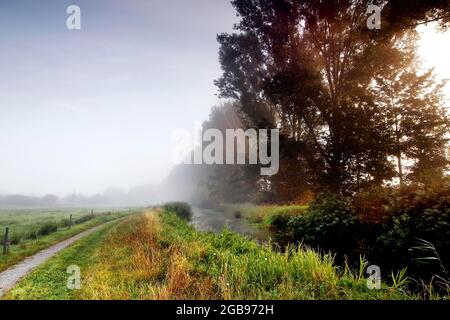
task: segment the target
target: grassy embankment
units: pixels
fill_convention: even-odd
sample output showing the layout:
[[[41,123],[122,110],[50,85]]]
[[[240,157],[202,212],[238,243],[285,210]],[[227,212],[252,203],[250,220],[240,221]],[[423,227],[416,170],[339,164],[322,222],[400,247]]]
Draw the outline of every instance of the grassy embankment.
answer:
[[[74,299],[77,291],[68,289],[67,284],[68,275],[66,272],[68,266],[75,265],[79,266],[83,271],[89,263],[97,262],[94,252],[97,248],[98,244],[101,243],[110,230],[114,228],[120,221],[112,221],[96,232],[83,238],[59,253],[56,256],[37,268],[1,299],[25,299],[60,300]]]
[[[83,231],[112,220],[125,216],[129,212],[117,212],[110,214],[95,214],[92,218],[86,210],[29,210],[0,212],[1,242],[3,241],[3,234],[4,226],[9,226],[11,234],[12,244],[7,255],[0,255],[0,272],[13,265],[22,261],[27,257]],[[70,214],[73,214],[74,224],[70,229],[66,222]]]
[[[250,223],[254,224],[262,228],[269,228],[281,220],[286,220],[294,216],[301,215],[309,207],[306,205],[286,205],[282,206],[276,205],[264,205],[260,206],[249,204],[226,204],[221,206],[220,210],[233,212],[236,217],[246,219]]]
[[[80,240],[76,245],[62,252],[21,281],[6,297],[10,299],[45,299],[49,298],[72,299],[411,299],[418,298],[405,292],[405,280],[400,276],[393,280],[394,285],[390,286],[383,284],[380,290],[367,289],[364,266],[356,273],[345,268],[341,269],[333,265],[333,258],[329,255],[320,255],[309,249],[292,249],[284,253],[277,253],[268,246],[261,246],[239,235],[224,231],[220,234],[199,232],[174,215],[165,213],[148,213],[144,215],[132,216],[114,226]],[[64,270],[71,264],[80,265],[82,275],[82,289],[75,291],[65,289],[67,275]]]

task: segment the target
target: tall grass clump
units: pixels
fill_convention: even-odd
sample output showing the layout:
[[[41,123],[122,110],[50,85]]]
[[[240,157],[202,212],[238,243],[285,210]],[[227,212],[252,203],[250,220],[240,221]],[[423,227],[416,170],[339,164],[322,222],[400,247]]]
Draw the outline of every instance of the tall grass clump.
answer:
[[[57,231],[58,229],[58,224],[54,222],[47,222],[39,227],[36,232],[37,236],[45,236]]]
[[[53,222],[49,221],[51,222],[46,222],[32,229],[25,234],[24,233],[23,238],[28,239],[36,240],[41,236],[46,236],[57,231],[59,227],[58,223]]]
[[[91,214],[87,214],[85,215],[84,215],[76,219],[75,219],[74,223],[76,224],[80,224],[86,222],[95,218],[95,215]]]
[[[182,253],[189,277],[201,277],[203,282],[211,282],[215,284],[211,298],[226,299],[412,299],[413,297],[405,292],[405,277],[396,279],[396,286],[388,286],[385,282],[380,290],[371,290],[367,287],[365,271],[366,262],[362,261],[363,266],[360,272],[351,271],[348,267],[339,267],[335,265],[333,254],[321,254],[306,246],[288,246],[286,250],[282,252],[273,249],[270,244],[262,246],[240,235],[225,230],[219,234],[199,232],[175,216],[166,214],[161,216],[162,231],[160,237],[167,247]]]
[[[346,199],[336,195],[328,195],[313,202],[304,215],[297,216],[290,219],[287,223],[291,238],[295,241],[301,241],[313,247],[318,247],[335,252],[342,251],[349,251],[357,245],[355,238],[357,234],[358,221],[356,215]]]
[[[165,204],[163,208],[166,212],[170,212],[175,214],[179,217],[185,220],[190,221],[192,217],[192,212],[191,208],[189,204],[184,202],[170,202]]]
[[[276,226],[279,227],[285,227],[288,219],[295,216],[301,215],[307,208],[307,206],[299,205],[287,205],[281,206],[275,205],[253,206],[248,205],[243,207],[236,206],[235,208],[239,209],[248,221],[251,223],[259,224],[262,227],[266,227],[271,228]]]

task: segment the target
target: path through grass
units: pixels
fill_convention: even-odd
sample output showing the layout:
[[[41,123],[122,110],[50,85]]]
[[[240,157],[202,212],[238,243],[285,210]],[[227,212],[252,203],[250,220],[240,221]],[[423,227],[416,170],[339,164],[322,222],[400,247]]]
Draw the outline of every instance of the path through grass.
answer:
[[[76,298],[77,291],[68,288],[67,283],[68,277],[67,268],[70,266],[78,266],[81,271],[81,276],[88,265],[96,262],[96,257],[94,253],[97,247],[103,240],[110,230],[114,228],[118,222],[109,222],[94,233],[83,238],[68,248],[62,251],[49,261],[38,267],[22,280],[8,293],[2,299],[8,299],[47,300],[62,299],[67,300]]]
[[[71,228],[67,227],[61,227],[56,231],[44,236],[41,236],[36,239],[30,239],[22,241],[16,245],[11,245],[8,255],[0,255],[0,272],[22,261],[27,257],[68,238],[83,231],[106,222],[125,216],[129,211],[125,212],[117,212],[109,215],[105,214],[100,215],[90,220],[75,225]]]
[[[334,266],[332,257],[328,255],[322,256],[309,249],[293,249],[284,254],[273,251],[269,246],[261,246],[239,235],[226,231],[219,234],[199,232],[172,214],[151,212],[143,215],[130,216],[116,226],[104,230],[81,241],[77,245],[63,252],[34,272],[11,291],[7,298],[24,299],[36,298],[79,299],[413,299],[417,297],[406,292],[404,284],[398,278],[395,286],[382,285],[381,291],[367,289],[364,267],[358,273]],[[65,287],[66,276],[65,271],[68,264],[78,264],[82,270],[82,288],[77,291],[68,291]]]

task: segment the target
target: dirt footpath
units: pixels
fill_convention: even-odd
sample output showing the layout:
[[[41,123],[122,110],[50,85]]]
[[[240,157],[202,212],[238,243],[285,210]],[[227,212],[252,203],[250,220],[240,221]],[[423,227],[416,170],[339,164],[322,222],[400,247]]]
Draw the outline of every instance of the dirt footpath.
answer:
[[[60,251],[64,249],[75,242],[81,238],[90,234],[94,232],[105,225],[105,223],[82,232],[70,238],[56,244],[48,248],[41,251],[34,255],[27,258],[23,261],[12,267],[0,273],[0,297],[4,295],[8,291],[23,277],[29,273],[35,268],[46,261]]]

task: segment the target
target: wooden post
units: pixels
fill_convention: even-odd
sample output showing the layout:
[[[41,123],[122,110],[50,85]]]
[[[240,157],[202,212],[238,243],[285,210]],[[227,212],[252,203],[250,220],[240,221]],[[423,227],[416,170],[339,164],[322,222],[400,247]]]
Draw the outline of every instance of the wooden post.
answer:
[[[69,225],[69,230],[72,226],[72,222],[73,224],[72,218],[72,214],[70,214]]]
[[[5,230],[4,238],[3,243],[3,255],[6,255],[8,253],[9,249],[9,241],[10,243],[9,236],[9,227],[6,227]]]
[[[94,212],[92,208],[91,211],[91,215],[94,216]]]

